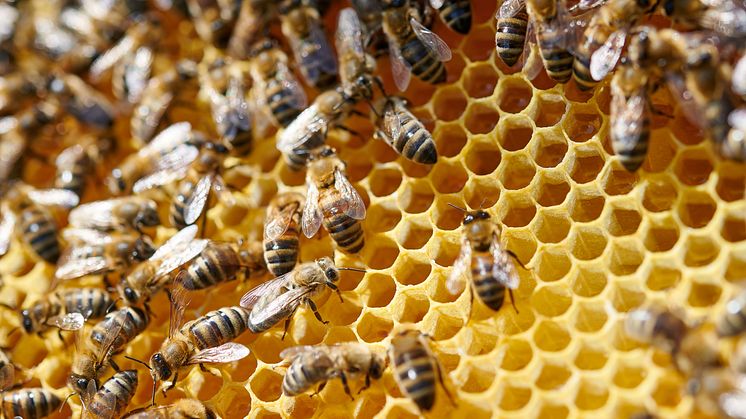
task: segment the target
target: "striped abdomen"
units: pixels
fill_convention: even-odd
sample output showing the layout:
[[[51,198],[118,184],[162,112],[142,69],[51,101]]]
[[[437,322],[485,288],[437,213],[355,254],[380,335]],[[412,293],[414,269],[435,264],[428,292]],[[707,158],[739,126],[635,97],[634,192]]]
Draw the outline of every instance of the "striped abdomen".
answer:
[[[295,358],[287,371],[282,383],[282,392],[287,396],[294,396],[303,393],[314,385],[327,380],[329,376],[329,372],[334,366],[333,361],[325,354],[313,351],[302,354]]]
[[[230,148],[232,156],[244,157],[249,155],[253,147],[253,135],[251,129],[247,130],[239,130],[233,138],[228,141]]]
[[[573,77],[579,89],[585,91],[593,89],[598,82],[591,77],[590,69],[591,55],[599,48],[603,45],[611,34],[611,28],[605,25],[590,25],[585,29],[583,40],[577,44],[573,66]]]
[[[428,411],[434,406],[436,390],[435,387],[435,371],[426,348],[422,344],[417,344],[408,350],[395,353],[394,360],[395,374],[402,389],[415,403],[421,410]]]
[[[47,262],[54,264],[59,259],[61,247],[57,235],[57,226],[51,215],[43,209],[35,206],[29,206],[21,212],[21,225],[24,239],[32,250],[42,259]]]
[[[572,76],[574,56],[561,45],[561,34],[555,29],[544,27],[537,31],[537,39],[542,58],[547,74],[554,80],[560,83],[566,83]]]
[[[218,284],[224,282],[232,281],[236,279],[236,275],[241,265],[237,253],[231,245],[224,243],[211,243],[195,258],[191,261],[187,268],[187,278],[182,285],[187,289],[194,290],[204,289]]]
[[[299,245],[301,209],[302,203],[297,201],[285,205],[296,205],[296,209],[292,215],[286,231],[281,235],[273,240],[264,240],[263,246],[264,250],[263,255],[268,269],[274,276],[279,276],[291,271],[295,267],[298,257]],[[269,211],[267,216],[268,220],[280,216],[279,213],[288,206],[278,207],[273,205]]]
[[[136,370],[125,370],[114,374],[111,378],[102,384],[101,388],[97,391],[88,404],[87,408],[95,417],[118,417],[122,414],[136,392],[138,381]]]
[[[190,337],[195,346],[200,350],[217,347],[234,339],[244,332],[247,328],[250,311],[240,306],[226,307],[210,312],[188,325],[188,333],[184,333]]]
[[[288,153],[284,153],[284,156],[286,164],[292,171],[299,171],[306,168],[306,163],[310,154],[310,151],[325,144],[325,138],[321,133],[317,133],[302,146],[304,147],[297,149],[298,152]]]
[[[499,56],[507,66],[512,66],[517,62],[523,51],[526,40],[526,36],[528,25],[528,16],[524,5],[524,7],[512,17],[500,18],[497,21],[497,29],[495,37],[496,49]]]
[[[445,82],[446,78],[446,70],[444,64],[432,53],[427,48],[416,36],[411,28],[404,37],[398,41],[401,53],[405,61],[410,65],[410,69],[412,73],[421,80],[433,84],[437,84]]]
[[[73,289],[62,292],[61,297],[66,313],[70,313],[77,312],[82,314],[88,319],[99,319],[105,316],[108,309],[112,307],[113,301],[110,296],[105,290],[94,288],[83,288],[81,289]]]
[[[178,190],[171,204],[169,214],[169,219],[172,226],[177,229],[182,229],[187,226],[185,220],[184,221],[187,200],[188,200],[194,190],[195,185],[192,181],[184,180],[178,184]]]
[[[359,220],[353,219],[339,209],[347,204],[340,202],[341,198],[340,192],[332,187],[320,191],[319,204],[324,216],[323,221],[323,225],[337,245],[340,249],[349,253],[356,253],[360,251],[364,244],[364,240],[362,226]]]
[[[640,126],[638,135],[620,135],[619,129],[614,129],[614,124],[610,130],[612,147],[620,162],[628,172],[633,172],[638,170],[643,163],[646,157],[649,143],[650,127],[650,117],[649,110],[645,109],[637,122]],[[629,134],[626,129],[623,134]]]
[[[490,252],[480,252],[473,249],[471,267],[471,277],[476,293],[482,302],[491,309],[496,311],[500,309],[504,302],[506,289],[497,279],[493,274],[493,268],[494,258]]]
[[[134,307],[125,307],[106,315],[103,320],[95,325],[91,333],[90,338],[95,347],[101,349],[103,344],[112,333],[116,334],[109,350],[112,353],[117,353],[125,345],[145,330],[148,324],[149,320],[146,314],[138,308]]]
[[[50,415],[59,409],[62,403],[59,397],[48,390],[41,388],[28,388],[4,393],[2,397],[2,409],[3,417],[8,418],[21,417],[25,419],[34,419],[43,418]]]
[[[446,25],[453,30],[462,34],[468,34],[471,27],[471,7],[470,0],[446,0],[439,10],[439,15]]]
[[[82,153],[73,161],[69,162],[69,166],[65,167],[58,167],[57,170],[54,186],[56,188],[69,190],[80,197],[82,195],[85,184],[85,179],[91,168],[92,163],[87,153]]]
[[[278,124],[283,127],[287,127],[300,113],[302,109],[297,108],[293,102],[294,98],[290,90],[285,87],[283,83],[273,78],[268,80],[265,88],[266,100],[272,114],[276,119]]]
[[[424,127],[420,121],[407,112],[398,112],[399,119],[402,125],[401,133],[398,139],[395,139],[392,145],[398,153],[406,158],[421,164],[433,164],[437,162],[438,155],[434,141],[429,131]]]

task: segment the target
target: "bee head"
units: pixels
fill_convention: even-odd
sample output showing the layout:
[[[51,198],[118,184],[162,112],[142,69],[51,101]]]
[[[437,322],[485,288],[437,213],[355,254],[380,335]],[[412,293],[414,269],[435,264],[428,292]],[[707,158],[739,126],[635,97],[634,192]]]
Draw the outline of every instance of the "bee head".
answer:
[[[490,215],[486,212],[482,210],[472,212],[468,212],[465,216],[463,222],[464,225],[468,225],[476,221],[481,220],[485,220],[490,219]]]
[[[149,258],[154,254],[155,250],[150,242],[143,237],[139,237],[135,242],[134,247],[132,251],[132,256],[134,260],[138,260],[143,261]]]
[[[68,376],[67,385],[75,392],[79,394],[84,394],[87,388],[90,381],[89,379],[82,376],[78,374],[72,373]]]
[[[141,209],[136,217],[135,222],[136,225],[141,226],[151,227],[160,224],[160,219],[158,214],[157,209],[153,202],[149,202],[146,206]]]
[[[30,310],[26,310],[21,311],[22,323],[23,329],[24,329],[26,333],[33,333],[35,330],[35,323],[33,318],[32,318]]]
[[[169,378],[172,374],[172,370],[168,363],[163,356],[161,352],[157,352],[152,356],[150,360],[151,374],[156,381],[162,381]]]
[[[122,291],[123,296],[126,301],[130,304],[134,304],[138,302],[139,302],[140,298],[139,293],[135,290],[129,286],[125,286]]]
[[[324,273],[324,275],[329,282],[333,283],[339,281],[339,272],[334,263],[329,257],[324,257],[316,261],[317,265],[321,268]]]

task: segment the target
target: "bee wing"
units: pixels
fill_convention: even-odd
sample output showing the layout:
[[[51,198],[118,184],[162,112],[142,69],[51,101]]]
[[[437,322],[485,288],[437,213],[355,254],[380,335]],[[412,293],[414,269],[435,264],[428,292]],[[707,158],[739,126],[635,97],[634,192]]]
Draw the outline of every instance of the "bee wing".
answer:
[[[12,364],[4,364],[0,369],[0,391],[8,389],[13,386],[15,379],[15,370]]]
[[[56,326],[63,330],[69,331],[81,329],[85,322],[85,317],[80,313],[69,313],[62,316],[56,317],[53,321]]]
[[[329,121],[328,117],[321,114],[318,109],[318,105],[314,103],[299,114],[293,122],[291,122],[279,136],[277,142],[277,149],[284,153],[291,153],[298,148],[302,146],[326,127]]]
[[[284,63],[282,64],[278,64],[277,78],[280,82],[285,90],[289,92],[288,99],[290,105],[297,109],[301,109],[306,108],[308,102],[306,94],[299,82]]]
[[[103,244],[110,243],[112,240],[112,236],[100,231],[88,228],[67,228],[62,231],[62,235],[65,240],[73,245],[77,245],[98,243]]]
[[[520,61],[520,65],[524,73],[529,80],[532,80],[536,78],[544,67],[544,66],[539,47],[536,41],[535,32],[535,25],[531,22],[530,22],[527,29],[526,40]]]
[[[185,211],[184,220],[186,224],[192,224],[197,221],[202,214],[207,202],[208,196],[213,184],[214,175],[209,175],[201,178],[195,187],[193,192],[187,201],[185,205],[186,206]]]
[[[135,39],[130,35],[124,37],[114,46],[95,59],[90,67],[90,75],[94,81],[99,79],[101,75],[122,60],[127,55],[131,53],[135,47]]]
[[[630,97],[626,98],[624,93],[616,83],[611,83],[612,99],[610,106],[612,118],[612,126],[610,132],[614,141],[619,141],[623,139],[638,138],[641,134],[643,127],[643,117],[647,103],[645,96],[645,86],[642,87]],[[624,145],[626,149],[632,145]]]
[[[196,147],[184,144],[176,147],[176,148],[159,160],[156,171],[150,175],[138,180],[133,186],[133,192],[139,193],[149,189],[169,184],[185,177],[188,170],[189,164],[197,158],[199,151]]]
[[[398,89],[403,92],[407,90],[411,77],[411,72],[409,63],[404,58],[398,45],[393,44],[389,46],[389,53],[392,70],[392,75],[395,83]]]
[[[185,311],[190,302],[188,298],[188,290],[182,286],[180,281],[177,281],[174,287],[173,286],[169,295],[170,304],[168,337],[172,337],[177,334],[181,325]],[[181,273],[177,279],[182,279],[187,276]]]
[[[727,417],[738,418],[742,418],[746,417],[746,392],[739,389],[735,389],[718,395],[718,404],[723,413]]]
[[[189,140],[191,131],[191,124],[187,122],[180,122],[171,125],[163,130],[157,135],[145,146],[138,151],[138,155],[145,157],[154,156],[170,152],[180,145],[182,145]]]
[[[388,137],[392,144],[400,138],[402,131],[402,125],[397,106],[398,105],[391,100],[387,101],[384,109],[383,128],[384,132]]]
[[[27,196],[36,203],[43,206],[59,206],[65,208],[73,208],[79,203],[79,197],[74,193],[65,189],[44,189],[42,190],[32,189],[27,192]]]
[[[627,30],[618,30],[610,35],[606,42],[592,54],[590,64],[590,72],[593,79],[597,81],[603,80],[615,66],[621,56],[625,43],[627,35]]]
[[[429,0],[430,6],[435,9],[440,9],[443,5],[444,4],[444,0]]]
[[[315,350],[315,347],[311,345],[300,345],[296,346],[287,348],[280,352],[280,357],[285,360],[290,361],[298,355],[307,352]]]
[[[573,14],[579,12],[585,12],[590,10],[601,6],[607,2],[607,0],[580,0],[578,3],[568,9],[568,13]]]
[[[447,280],[446,285],[447,290],[453,295],[458,295],[464,290],[466,282],[463,277],[463,276],[469,269],[471,262],[471,246],[467,238],[463,235],[461,242],[461,248],[460,253],[454,264],[453,268]]]
[[[307,196],[303,211],[301,222],[302,231],[305,236],[309,238],[316,234],[321,225],[323,215],[320,207],[319,206],[319,193],[318,189],[313,181],[307,181],[308,185]]]
[[[264,238],[269,241],[274,240],[286,232],[292,221],[292,217],[297,209],[297,207],[293,205],[289,205],[284,208],[273,218],[268,220],[264,228]]]
[[[258,300],[265,295],[275,295],[279,289],[286,285],[294,276],[294,271],[292,271],[261,284],[255,287],[242,296],[240,302],[240,306],[248,309],[252,309]]]
[[[66,280],[78,278],[84,276],[103,272],[109,268],[109,264],[105,257],[100,257],[80,258],[73,256],[69,256],[66,252],[60,259],[59,265],[55,273],[55,277],[60,280]],[[82,250],[84,248],[78,248],[78,250]]]
[[[2,218],[0,221],[0,255],[6,254],[9,248],[14,230],[15,227],[16,217],[14,213],[8,209],[6,205],[3,205],[1,209],[2,213]]]
[[[732,73],[732,88],[735,93],[741,95],[746,95],[746,54],[740,58],[736,64]]]
[[[113,419],[119,416],[117,413],[117,398],[115,392],[110,392],[108,393],[97,393],[96,395],[97,399],[95,417],[98,419]]]
[[[113,219],[112,210],[122,203],[131,199],[126,197],[124,198],[117,198],[92,202],[78,206],[69,213],[68,222],[71,227],[80,228],[93,228],[105,230],[113,227],[116,220]]]
[[[196,353],[188,359],[187,364],[216,363],[227,363],[237,361],[244,358],[250,354],[250,350],[245,346],[241,344],[232,342],[229,342],[214,348],[207,348]]]
[[[365,62],[365,53],[363,43],[363,32],[362,25],[357,14],[353,8],[345,8],[339,14],[337,30],[335,36],[335,43],[338,55],[341,57],[349,57],[359,62]],[[343,83],[350,83],[355,81],[349,79],[346,74],[342,78]],[[343,65],[342,70],[346,68]]]
[[[434,53],[437,59],[441,61],[450,61],[452,57],[451,49],[439,36],[425,27],[420,22],[413,18],[410,18],[410,23],[416,36],[430,51]]]
[[[250,321],[254,324],[260,324],[268,320],[269,318],[277,315],[277,313],[284,312],[291,313],[308,295],[312,291],[307,287],[299,287],[297,288],[293,288],[279,295],[268,303],[267,306],[262,308],[262,310],[252,310],[250,317]]]
[[[501,5],[496,15],[496,19],[500,19],[509,18],[514,16],[520,12],[521,10],[525,9],[525,0],[505,0]]]
[[[682,75],[670,72],[666,76],[666,81],[667,85],[676,99],[679,106],[688,120],[700,128],[705,128],[709,125],[700,105],[694,100],[694,96],[688,90],[686,86],[686,81]]]
[[[216,194],[218,198],[222,203],[226,207],[232,207],[236,205],[235,199],[232,194],[227,185],[226,185],[221,175],[215,174],[213,177],[212,187]]]
[[[55,165],[59,168],[68,168],[72,166],[75,162],[81,158],[85,152],[85,150],[80,144],[76,144],[69,147],[60,152],[55,160]]]
[[[139,102],[150,78],[154,56],[152,49],[147,47],[141,47],[136,50],[134,57],[127,63],[124,73],[124,81],[127,88],[127,101],[133,104]]]
[[[301,42],[291,39],[291,44],[294,44],[293,48],[297,63],[301,63],[306,77],[311,84],[315,84],[321,76],[322,72],[330,74],[337,74],[337,64],[334,53],[329,43],[323,30],[317,25],[311,27],[306,38]],[[308,47],[313,44],[313,48]]]
[[[510,258],[509,253],[502,249],[497,236],[494,236],[490,249],[493,259],[493,265],[492,274],[501,284],[510,289],[517,289],[519,285],[519,279],[513,262]]]
[[[365,218],[366,210],[364,202],[355,188],[351,184],[345,175],[341,171],[337,170],[335,172],[335,188],[340,192],[342,201],[346,204],[343,210],[345,214],[356,220],[361,220]]]

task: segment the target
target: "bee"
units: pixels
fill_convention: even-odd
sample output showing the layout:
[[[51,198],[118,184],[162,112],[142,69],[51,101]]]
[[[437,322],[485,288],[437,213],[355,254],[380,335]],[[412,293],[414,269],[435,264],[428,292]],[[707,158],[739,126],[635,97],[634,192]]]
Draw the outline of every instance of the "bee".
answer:
[[[264,259],[268,269],[273,275],[278,276],[285,274],[293,270],[297,262],[299,246],[300,224],[303,207],[305,203],[305,197],[298,193],[289,192],[277,195],[270,203],[267,208],[266,221],[264,229]]]
[[[44,84],[41,75],[33,73],[22,72],[14,72],[4,76],[0,80],[0,115],[10,114],[19,110],[25,101],[21,99],[31,98],[34,99],[39,92],[43,90]],[[3,5],[0,5],[0,16],[2,16],[2,9]]]
[[[55,94],[60,98],[64,108],[81,123],[100,129],[107,130],[112,127],[116,116],[114,107],[106,97],[90,86],[77,76],[65,73],[57,73],[49,83],[50,91]]]
[[[127,406],[135,394],[138,383],[137,370],[125,370],[116,373],[110,378],[102,384],[101,388],[96,390],[94,386],[90,385],[88,391],[83,398],[84,411],[92,417],[99,418],[113,418],[122,416]]]
[[[113,144],[113,139],[108,138],[101,141],[97,144],[92,142],[87,142],[72,145],[59,153],[55,160],[56,171],[54,184],[54,188],[65,189],[75,193],[78,197],[82,197],[86,184],[86,178],[94,169],[94,162],[102,158],[104,153],[108,151]]]
[[[372,87],[374,80],[383,92],[382,84],[379,79],[373,76],[376,64],[374,58],[365,52],[362,23],[353,8],[346,8],[340,11],[337,28],[335,35],[335,44],[339,57],[340,64],[339,73],[343,92],[354,101],[369,100],[373,97]]]
[[[2,417],[9,418],[21,417],[25,419],[40,419],[51,415],[57,411],[62,405],[62,401],[59,397],[49,390],[44,388],[25,388],[6,392],[2,394]]]
[[[440,17],[447,26],[454,31],[461,34],[468,34],[471,27],[471,19],[472,15],[471,10],[471,0],[430,0],[430,6],[437,10]]]
[[[61,256],[55,275],[58,280],[66,280],[73,279],[88,275],[105,274],[126,269],[138,262],[143,261],[153,255],[154,249],[148,237],[122,233],[116,233],[108,234],[97,230],[68,228],[63,231],[63,236],[70,245]]]
[[[77,207],[70,212],[68,218],[69,225],[73,228],[94,229],[102,231],[109,231],[116,230],[125,231],[131,229],[139,231],[144,227],[152,227],[160,224],[156,203],[150,199],[134,196],[125,197],[91,202]]]
[[[189,262],[185,269],[181,271],[176,281],[182,283],[183,287],[189,290],[202,290],[226,282],[235,280],[240,269],[244,269],[246,277],[259,274],[266,270],[262,256],[263,255],[261,243],[250,243],[246,242],[238,246],[228,243],[219,243],[211,241],[203,251]]]
[[[283,394],[287,396],[297,396],[319,383],[318,393],[322,390],[328,380],[340,377],[346,394],[353,399],[348,383],[349,377],[365,375],[365,385],[361,388],[360,393],[369,387],[372,379],[380,379],[388,361],[385,356],[364,344],[354,342],[331,345],[298,346],[285,349],[280,353],[280,357],[290,364],[284,377],[282,385]]]
[[[20,314],[22,327],[27,334],[35,333],[40,334],[48,330],[50,326],[55,326],[65,330],[75,330],[80,328],[84,319],[99,319],[105,316],[108,311],[114,307],[114,303],[107,291],[96,288],[72,288],[55,292],[36,302],[28,308],[22,310]]]
[[[636,171],[643,163],[647,153],[650,130],[651,116],[648,93],[648,77],[646,73],[630,65],[622,65],[613,76],[611,83],[611,124],[610,133],[612,146],[622,165],[630,172]]]
[[[203,0],[186,0],[186,4],[193,21],[195,29],[200,38],[207,43],[212,44],[221,49],[227,46],[233,31],[239,12],[241,5],[241,1]]]
[[[417,163],[430,165],[436,163],[438,158],[437,149],[432,135],[422,123],[407,108],[405,99],[390,95],[383,100],[382,111],[382,116],[378,118],[377,127],[374,136],[384,141],[402,156]]]
[[[743,383],[743,376],[727,368],[719,368],[705,371],[701,377],[688,383],[688,390],[694,397],[694,402],[698,411],[712,417],[735,419],[744,418],[744,407],[746,403],[746,394]]]
[[[397,87],[400,91],[405,91],[409,83],[411,73],[423,81],[433,84],[443,83],[446,79],[446,69],[442,62],[449,61],[452,57],[450,49],[443,40],[420,23],[421,19],[417,10],[412,7],[408,0],[383,0],[382,4],[383,14],[383,29],[389,42],[389,53],[391,61],[393,78]]]
[[[254,53],[253,48],[262,36],[266,34],[266,29],[276,12],[276,5],[270,0],[249,0],[242,2],[238,17],[232,34],[228,44],[227,51],[230,56],[236,59],[243,60],[250,58]]]
[[[305,205],[303,211],[301,223],[304,235],[309,238],[315,235],[322,223],[340,249],[350,253],[358,253],[364,245],[364,236],[360,220],[365,219],[366,209],[363,200],[346,177],[345,163],[337,156],[335,150],[330,147],[324,147],[319,152],[314,154],[308,165],[308,169],[306,177],[307,191]]]
[[[215,413],[200,401],[196,399],[179,399],[174,404],[155,408],[148,411],[136,413],[126,417],[129,419],[216,419],[217,417]]]
[[[173,381],[168,389],[173,388],[178,380],[178,369],[189,365],[208,363],[227,363],[236,361],[248,356],[249,350],[243,345],[231,342],[245,331],[248,325],[249,311],[242,307],[225,307],[208,313],[201,317],[186,323],[179,328],[185,307],[183,296],[187,290],[177,286],[171,294],[171,313],[168,336],[156,353],[151,356],[149,364],[154,382],[164,381],[173,375]],[[153,399],[156,397],[154,387]]]
[[[385,54],[388,48],[388,43],[383,32],[382,21],[382,11],[381,4],[375,0],[351,0],[352,6],[362,22],[365,29],[365,46],[371,50],[374,56],[379,56]]]
[[[490,215],[483,210],[467,211],[462,209],[465,213],[463,224],[464,230],[461,241],[461,250],[446,283],[446,287],[452,295],[457,295],[464,290],[465,283],[463,279],[464,273],[468,272],[471,282],[470,293],[472,302],[475,290],[480,300],[491,309],[497,311],[503,306],[506,289],[510,295],[512,306],[516,309],[512,290],[517,289],[519,284],[519,277],[510,256],[516,257],[512,253],[501,246],[499,239],[500,229],[498,225],[493,222]]]
[[[0,349],[0,392],[7,390],[13,387],[15,382],[15,371],[17,367],[12,362],[6,352]]]
[[[283,0],[279,7],[282,33],[289,42],[294,54],[296,62],[306,83],[318,89],[324,89],[329,87],[336,81],[337,71],[337,63],[332,49],[328,42],[323,29],[319,12],[314,8],[306,5],[300,0]]]
[[[560,83],[565,83],[571,79],[574,57],[566,47],[569,43],[567,38],[571,33],[567,28],[568,23],[562,4],[551,0],[527,0],[527,10],[531,19],[540,53],[547,73],[551,78]]]
[[[22,239],[35,256],[48,263],[56,263],[60,256],[61,248],[58,236],[58,226],[48,207],[55,206],[63,208],[71,208],[78,204],[78,196],[71,192],[63,189],[54,189],[38,190],[24,184],[16,184],[10,188],[0,206],[0,255],[5,254],[8,250],[13,233],[17,230]]]
[[[252,96],[256,101],[258,109],[268,115],[268,119],[275,125],[283,127],[289,126],[307,106],[307,96],[301,85],[288,66],[288,59],[284,52],[270,41],[250,60],[250,74],[253,81]]]
[[[730,337],[739,335],[745,331],[746,331],[746,292],[741,292],[726,303],[725,310],[719,318],[717,322],[717,331],[719,336],[724,337]]]
[[[518,61],[519,57],[523,54],[525,44],[528,36],[529,20],[525,1],[521,0],[507,0],[501,4],[496,15],[496,33],[495,37],[496,49],[498,55],[506,65],[511,66],[515,65]]]
[[[155,251],[148,260],[138,265],[119,283],[118,288],[119,293],[128,304],[132,305],[148,301],[150,297],[160,290],[168,283],[172,272],[196,257],[207,248],[209,241],[204,239],[195,239],[197,232],[197,227],[192,225],[180,230]]]
[[[324,257],[313,262],[304,263],[297,266],[290,272],[260,285],[252,289],[241,298],[240,305],[251,311],[247,324],[252,333],[260,333],[269,329],[285,318],[283,337],[284,338],[294,313],[302,303],[307,304],[311,309],[318,320],[324,324],[329,323],[322,319],[312,298],[320,293],[327,287],[335,291],[342,301],[341,294],[336,284],[339,279],[339,270],[354,270],[350,268],[338,268],[330,258]]]
[[[183,86],[185,82],[192,80],[197,76],[197,65],[191,60],[180,60],[174,68],[149,79],[142,93],[140,100],[133,111],[130,122],[130,129],[133,139],[141,145],[150,143],[159,127],[166,112],[173,101],[179,87]]]
[[[224,91],[215,85],[226,84],[226,80],[214,81],[208,76],[203,78],[202,87],[206,92],[211,108],[213,119],[222,142],[237,156],[247,156],[250,152],[253,144],[252,129],[252,122],[248,103],[246,99],[246,94],[242,74],[224,74],[228,71],[220,71],[222,79],[227,79],[227,87]]]
[[[455,404],[451,395],[443,381],[443,375],[437,358],[432,354],[428,340],[428,336],[414,329],[410,329],[399,332],[392,337],[389,352],[390,362],[394,369],[394,377],[401,391],[411,399],[421,411],[426,412],[431,410],[435,403],[436,395],[435,381],[436,377],[451,402]]]

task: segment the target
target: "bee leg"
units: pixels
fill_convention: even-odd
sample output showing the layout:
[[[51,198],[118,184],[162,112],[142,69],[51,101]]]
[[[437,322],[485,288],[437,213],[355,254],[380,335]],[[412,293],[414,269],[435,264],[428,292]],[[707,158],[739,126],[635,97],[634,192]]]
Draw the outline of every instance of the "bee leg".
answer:
[[[473,287],[469,286],[470,293],[469,304],[468,314],[467,321],[471,319],[473,309],[474,301],[474,294]]]
[[[65,341],[65,340],[62,334],[62,330],[60,329],[58,329],[57,332],[57,334],[60,340],[64,345]]]
[[[306,302],[311,309],[315,317],[323,324],[327,324],[330,322],[323,320],[323,319],[318,311],[317,307],[313,301],[309,298],[310,299],[306,299]]]
[[[346,375],[342,372],[341,374],[340,372],[340,377],[345,393],[349,396],[351,400],[355,400],[351,393],[347,379]]]
[[[348,132],[348,133],[361,139],[364,139],[362,135],[358,132],[348,127],[341,125],[337,125],[336,128]]]
[[[511,305],[512,305],[517,315],[519,312],[515,303],[515,300],[512,289],[508,288],[508,292],[510,296],[511,301]]]
[[[323,381],[317,388],[315,392],[310,395],[310,397],[313,397],[319,394],[325,387],[327,383],[326,381]]]
[[[344,301],[341,295],[341,292],[336,284],[330,283],[332,282],[327,282],[326,285],[330,288],[336,292],[341,302],[343,303]]]
[[[109,362],[112,367],[116,372],[120,372],[121,370],[117,363],[115,362],[113,358],[109,358]]]
[[[514,253],[510,250],[506,249],[505,251],[525,270],[529,270],[526,267],[520,260],[515,253]]]
[[[178,373],[177,371],[174,375],[174,377],[171,383],[167,388],[163,390],[163,395],[165,396],[167,392],[175,388],[178,378]]]
[[[298,307],[297,305],[286,319],[285,321],[283,334],[281,340],[284,340],[285,337],[289,328],[290,323],[294,314]]]
[[[450,392],[447,388],[445,384],[443,379],[443,375],[440,363],[437,359],[434,359],[434,363],[436,368],[437,377],[440,384],[450,401],[453,406],[457,406],[457,404],[454,399]]]
[[[357,393],[358,395],[370,387],[371,383],[370,375],[368,374],[366,374],[365,378],[365,382],[364,386],[360,388],[360,389]]]

